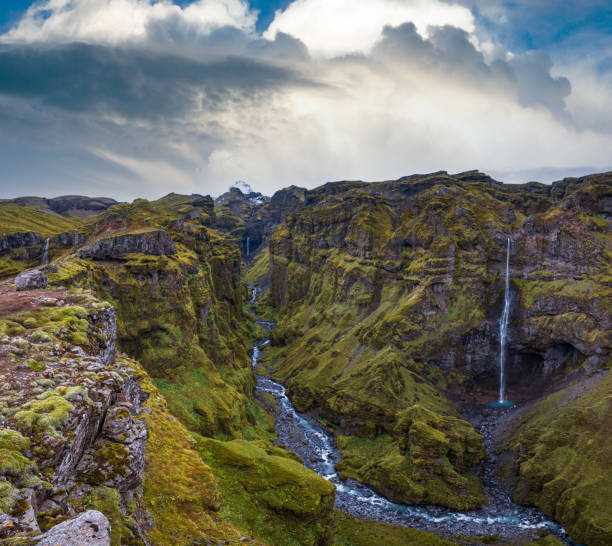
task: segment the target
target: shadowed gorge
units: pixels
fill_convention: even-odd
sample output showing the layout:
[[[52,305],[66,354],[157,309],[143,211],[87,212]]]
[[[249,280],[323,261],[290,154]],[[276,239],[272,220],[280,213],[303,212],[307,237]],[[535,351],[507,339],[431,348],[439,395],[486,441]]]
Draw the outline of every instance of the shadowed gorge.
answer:
[[[67,202],[30,198],[0,204],[0,351],[3,434],[12,439],[1,481],[2,510],[12,525],[0,538],[26,540],[91,508],[109,518],[112,544],[358,544],[384,543],[435,544],[608,544],[611,540],[610,375],[612,343],[612,174],[604,173],[545,184],[502,184],[476,170],[453,175],[443,172],[372,183],[352,181],[328,183],[312,190],[290,186],[268,197],[241,185],[218,197],[170,194],[158,200],[117,203],[108,199],[64,198]],[[500,391],[500,348],[504,347],[505,398]],[[504,397],[512,406],[495,410],[486,405]],[[63,456],[54,456],[43,447],[50,441]],[[39,274],[16,275],[33,267]]]

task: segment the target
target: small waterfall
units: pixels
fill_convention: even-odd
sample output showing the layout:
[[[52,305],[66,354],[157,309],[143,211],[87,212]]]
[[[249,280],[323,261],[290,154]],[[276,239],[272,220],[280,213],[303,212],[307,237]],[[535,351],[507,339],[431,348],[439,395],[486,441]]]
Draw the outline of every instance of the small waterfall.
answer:
[[[502,404],[506,403],[505,396],[505,363],[507,336],[508,327],[510,312],[511,299],[509,285],[509,266],[511,242],[509,237],[507,243],[506,269],[505,274],[505,288],[504,307],[500,322],[500,374],[499,397],[498,403]]]
[[[40,264],[44,266],[49,264],[49,252],[50,238],[46,238],[44,246],[42,260]]]
[[[485,485],[486,496],[495,500],[478,510],[459,511],[434,505],[409,505],[393,503],[370,488],[354,480],[344,481],[334,466],[342,459],[341,454],[335,446],[332,434],[311,417],[297,412],[287,395],[285,386],[257,372],[262,348],[270,344],[270,339],[253,343],[252,364],[257,380],[257,390],[270,394],[277,400],[279,410],[276,416],[275,430],[278,434],[278,443],[298,454],[303,459],[303,464],[336,486],[335,508],[359,518],[371,519],[382,522],[409,526],[439,533],[472,535],[483,534],[497,534],[506,538],[534,537],[540,530],[553,534],[566,543],[573,544],[562,527],[547,518],[535,508],[525,507],[514,504],[509,495],[501,493],[495,480]],[[255,321],[269,332],[275,327],[275,323],[259,320]],[[258,287],[252,287],[253,303],[257,303]]]
[[[246,257],[249,257],[250,253],[250,238],[251,237],[247,236],[246,241]]]

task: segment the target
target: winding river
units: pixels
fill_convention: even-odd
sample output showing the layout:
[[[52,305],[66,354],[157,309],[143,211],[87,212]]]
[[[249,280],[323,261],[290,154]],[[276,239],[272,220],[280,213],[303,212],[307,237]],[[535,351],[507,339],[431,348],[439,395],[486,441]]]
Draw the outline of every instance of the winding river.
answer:
[[[342,480],[334,468],[341,458],[340,452],[335,448],[332,435],[313,419],[296,411],[288,397],[284,386],[257,373],[258,361],[262,348],[268,344],[269,339],[253,345],[252,362],[257,378],[257,390],[273,395],[278,405],[275,427],[278,434],[278,443],[295,452],[302,458],[304,465],[335,485],[337,490],[335,507],[356,517],[364,518],[431,531],[447,536],[456,534],[469,535],[497,535],[506,539],[536,537],[543,532],[554,535],[568,545],[575,544],[560,525],[544,516],[538,509],[519,505],[513,502],[503,487],[497,482],[493,465],[481,467],[480,471],[489,503],[480,510],[468,511],[458,511],[435,505],[406,505],[394,503],[381,496],[368,487],[352,479]],[[257,321],[269,331],[274,327],[273,323]],[[490,439],[485,433],[485,447],[490,448]],[[253,291],[252,303],[256,302],[256,292]]]

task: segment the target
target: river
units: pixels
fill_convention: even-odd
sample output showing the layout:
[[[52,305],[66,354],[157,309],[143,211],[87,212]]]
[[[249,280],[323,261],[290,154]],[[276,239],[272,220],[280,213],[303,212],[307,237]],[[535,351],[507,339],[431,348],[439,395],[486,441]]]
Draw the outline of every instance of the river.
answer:
[[[541,534],[552,534],[567,544],[574,544],[560,525],[544,516],[537,508],[521,506],[513,502],[507,492],[497,480],[492,464],[482,463],[479,471],[489,503],[479,510],[459,511],[435,505],[404,505],[391,502],[368,487],[352,479],[342,480],[334,467],[341,459],[341,455],[334,445],[333,436],[310,416],[297,413],[287,395],[283,385],[257,373],[258,363],[262,348],[268,344],[269,340],[253,344],[252,362],[257,378],[257,390],[274,395],[278,408],[275,429],[278,434],[278,443],[295,452],[301,457],[304,465],[335,485],[337,489],[335,507],[356,517],[364,518],[436,532],[447,537],[457,534],[468,535],[496,535],[507,540],[535,538]],[[483,433],[486,448],[491,449],[490,436],[486,434],[487,422],[486,418],[479,432]],[[274,327],[273,323],[257,321],[269,331]]]

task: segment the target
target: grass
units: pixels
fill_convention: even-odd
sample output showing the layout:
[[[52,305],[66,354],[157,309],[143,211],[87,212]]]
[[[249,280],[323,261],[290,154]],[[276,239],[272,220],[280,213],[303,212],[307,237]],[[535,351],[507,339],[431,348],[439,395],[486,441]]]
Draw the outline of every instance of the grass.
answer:
[[[43,238],[78,229],[83,225],[83,220],[76,218],[70,218],[35,208],[12,204],[0,204],[0,236],[28,232],[34,232],[39,234]]]

